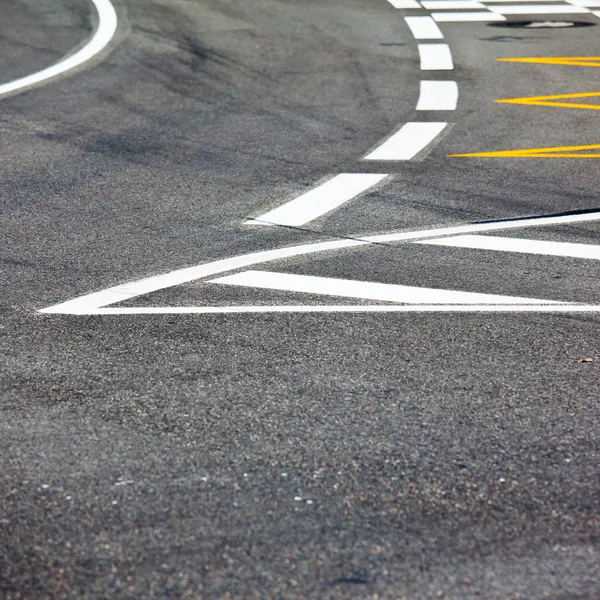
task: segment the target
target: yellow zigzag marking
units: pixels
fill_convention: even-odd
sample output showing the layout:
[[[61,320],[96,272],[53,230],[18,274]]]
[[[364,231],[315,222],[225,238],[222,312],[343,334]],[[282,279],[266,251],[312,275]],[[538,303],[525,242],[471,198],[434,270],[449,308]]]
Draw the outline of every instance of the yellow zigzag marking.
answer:
[[[526,105],[545,106],[600,110],[600,104],[593,104],[570,102],[555,102],[554,100],[581,98],[600,97],[600,92],[586,92],[588,93],[566,94],[517,98],[496,100],[497,103],[522,104]]]

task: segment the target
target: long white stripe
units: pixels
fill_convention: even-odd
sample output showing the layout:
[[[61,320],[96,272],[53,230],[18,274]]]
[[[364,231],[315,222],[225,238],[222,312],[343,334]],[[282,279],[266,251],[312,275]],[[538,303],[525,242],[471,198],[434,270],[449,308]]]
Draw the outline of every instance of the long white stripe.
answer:
[[[420,94],[416,109],[420,111],[441,110],[456,110],[458,99],[458,84],[454,81],[430,81],[424,80],[420,82]]]
[[[425,240],[416,243],[465,248],[544,255],[600,260],[600,245],[545,241],[477,235],[465,235],[445,239]]]
[[[430,238],[437,238],[472,233],[479,233],[489,231],[495,231],[564,224],[596,221],[600,221],[600,210],[595,212],[543,217],[533,217],[516,220],[476,223],[444,228],[386,234],[366,237],[362,239],[372,243],[389,243]]]
[[[485,4],[500,4],[513,3],[524,4],[524,2],[531,3],[531,2],[548,3],[548,0],[481,0]],[[574,1],[569,3],[579,4],[579,2]],[[568,2],[570,0],[564,0]]]
[[[422,39],[443,39],[443,35],[440,29],[432,18],[428,16],[414,16],[410,17],[405,17],[405,21],[410,29],[415,39],[419,40]]]
[[[465,10],[486,9],[485,5],[479,2],[468,0],[423,0],[421,3],[423,7],[429,10],[452,10],[467,9]]]
[[[385,305],[281,305],[269,306],[265,305],[205,307],[190,306],[101,308],[91,310],[84,314],[109,316],[122,315],[166,315],[199,314],[203,315],[220,314],[320,313],[493,313],[581,313],[600,312],[600,305],[592,305],[570,304],[566,304],[481,305],[443,305],[426,305],[422,304],[412,305],[391,304]]]
[[[552,301],[497,295],[418,287],[362,281],[292,274],[250,270],[212,280],[207,283],[213,283],[254,288],[314,294],[321,295],[413,304],[560,304]]]
[[[376,149],[364,158],[366,160],[399,161],[410,160],[430,144],[446,127],[447,123],[412,122],[405,124],[402,128]]]
[[[388,175],[382,174],[340,174],[312,190],[277,208],[259,216],[254,220],[248,221],[249,224],[273,224],[291,226],[298,226],[303,225],[331,211],[382,181]]]
[[[592,213],[530,218],[518,220],[469,224],[451,227],[387,234],[365,237],[361,239],[349,239],[296,246],[241,255],[198,265],[143,279],[89,294],[40,310],[43,313],[70,314],[97,314],[106,306],[152,292],[209,276],[281,259],[362,246],[371,243],[380,243],[407,242],[421,239],[500,230],[595,221],[600,220],[600,210]],[[198,312],[194,309],[190,312]],[[119,311],[123,309],[113,309]]]
[[[421,70],[453,70],[454,66],[450,50],[447,44],[418,44],[418,48],[420,59],[420,66]]]
[[[432,18],[437,22],[485,22],[504,21],[507,19],[502,15],[486,11],[482,11],[480,12],[464,12],[432,13]]]
[[[588,9],[580,6],[553,4],[539,4],[535,5],[489,5],[488,9],[503,15],[513,15],[546,14],[563,14],[586,13],[592,12]]]
[[[421,7],[417,0],[387,0],[394,8],[401,9],[420,9]]]
[[[589,8],[600,8],[600,0],[566,0],[569,4],[586,7]]]
[[[99,23],[95,33],[87,44],[77,52],[69,57],[50,67],[17,80],[0,85],[0,96],[34,85],[57,76],[75,68],[89,60],[104,49],[113,37],[117,29],[117,17],[114,7],[109,0],[92,0],[98,14]]]

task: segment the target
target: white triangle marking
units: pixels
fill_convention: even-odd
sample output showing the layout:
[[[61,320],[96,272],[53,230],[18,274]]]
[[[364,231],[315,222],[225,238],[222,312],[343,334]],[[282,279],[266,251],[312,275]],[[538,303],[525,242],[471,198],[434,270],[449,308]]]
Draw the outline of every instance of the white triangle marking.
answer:
[[[299,292],[329,296],[411,304],[527,304],[562,304],[561,302],[500,295],[477,293],[418,287],[362,281],[262,271],[250,270],[209,281],[212,283],[291,292]]]

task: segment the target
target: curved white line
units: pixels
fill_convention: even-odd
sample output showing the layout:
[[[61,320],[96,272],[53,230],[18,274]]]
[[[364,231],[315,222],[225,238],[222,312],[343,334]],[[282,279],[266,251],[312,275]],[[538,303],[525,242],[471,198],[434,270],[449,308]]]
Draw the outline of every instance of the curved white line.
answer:
[[[0,96],[31,86],[55,77],[77,67],[90,59],[104,49],[112,39],[117,29],[118,20],[116,12],[110,0],[91,0],[96,8],[99,21],[97,29],[88,43],[76,53],[54,65],[43,70],[5,84],[0,84]]]
[[[222,273],[272,261],[329,251],[347,249],[374,243],[410,242],[429,238],[444,237],[465,234],[580,222],[596,221],[600,220],[600,210],[592,213],[546,217],[534,217],[525,219],[471,224],[408,232],[401,232],[365,237],[361,239],[348,239],[302,245],[257,252],[233,257],[182,269],[105,289],[101,291],[92,293],[40,310],[41,313],[65,314],[123,314],[137,310],[144,313],[144,309],[121,308],[105,309],[105,307],[166,288]],[[189,308],[188,312],[211,312],[200,308]],[[157,309],[150,308],[145,312]],[[173,312],[183,312],[178,309]]]

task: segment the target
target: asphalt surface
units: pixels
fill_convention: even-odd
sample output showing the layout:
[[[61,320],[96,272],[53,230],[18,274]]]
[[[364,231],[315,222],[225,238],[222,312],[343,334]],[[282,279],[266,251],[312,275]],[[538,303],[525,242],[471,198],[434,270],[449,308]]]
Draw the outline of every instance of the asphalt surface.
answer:
[[[499,29],[483,23],[441,23],[457,69],[427,78],[457,80],[461,96],[447,132],[414,161],[385,164],[360,160],[401,124],[413,120],[440,120],[440,113],[415,114],[421,74],[416,42],[399,12],[384,0],[258,0],[116,1],[120,29],[109,48],[79,71],[0,100],[1,214],[0,301],[0,597],[7,600],[65,598],[400,598],[593,600],[600,597],[598,548],[599,314],[450,313],[137,315],[101,316],[40,314],[38,310],[97,290],[217,259],[286,246],[383,233],[598,209],[597,159],[504,159],[448,158],[447,154],[524,148],[600,144],[596,111],[493,103],[500,98],[596,91],[599,69],[495,62],[498,57],[597,55],[598,26],[579,29]],[[286,259],[259,268],[299,274],[599,304],[598,261],[419,245],[371,244],[367,247]],[[46,68],[85,42],[95,28],[95,13],[85,0],[5,0],[0,23],[0,82]],[[301,228],[248,226],[243,223],[340,172],[394,174],[384,185]],[[298,303],[298,294],[191,283],[132,298],[127,307]],[[530,229],[528,239],[594,244],[598,238],[597,222]],[[303,295],[306,304],[346,302]]]

